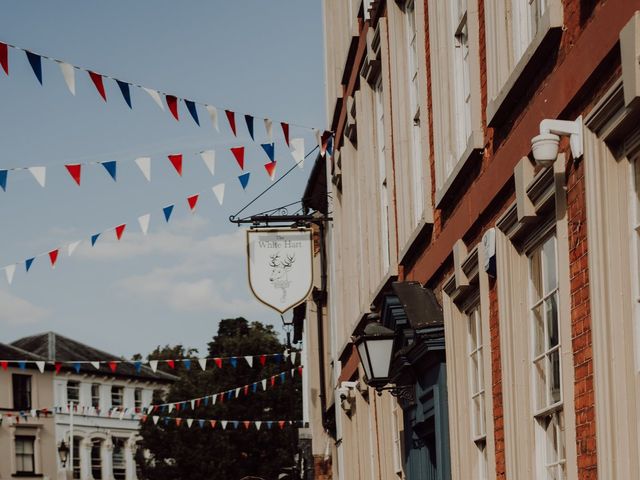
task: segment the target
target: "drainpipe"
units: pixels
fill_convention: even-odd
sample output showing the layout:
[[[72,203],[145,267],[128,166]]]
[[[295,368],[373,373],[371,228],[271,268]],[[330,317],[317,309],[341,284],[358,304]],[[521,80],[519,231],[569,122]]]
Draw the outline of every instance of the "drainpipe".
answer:
[[[326,286],[327,288],[325,229],[324,221],[318,222],[320,234],[319,236],[321,272],[321,286],[320,290],[314,289],[313,297],[316,307],[317,318],[318,340],[319,369],[320,383],[320,400],[322,424],[324,429],[328,430],[328,422],[326,412],[326,402],[325,365],[324,334],[322,313],[323,311],[323,304],[327,296]]]

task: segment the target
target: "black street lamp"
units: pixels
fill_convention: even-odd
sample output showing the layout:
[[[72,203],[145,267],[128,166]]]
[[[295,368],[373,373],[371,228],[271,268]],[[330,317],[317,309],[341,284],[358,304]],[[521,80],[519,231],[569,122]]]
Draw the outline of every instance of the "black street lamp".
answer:
[[[393,355],[395,332],[377,322],[378,314],[370,314],[369,317],[372,321],[365,327],[362,335],[352,338],[365,373],[364,382],[375,389],[380,396],[384,390],[389,391],[394,397],[411,398],[413,385],[397,385],[387,386],[390,382],[390,372]]]
[[[63,439],[58,447],[58,452],[61,463],[63,468],[66,468],[66,465],[68,458],[70,450],[66,443],[65,443]]]

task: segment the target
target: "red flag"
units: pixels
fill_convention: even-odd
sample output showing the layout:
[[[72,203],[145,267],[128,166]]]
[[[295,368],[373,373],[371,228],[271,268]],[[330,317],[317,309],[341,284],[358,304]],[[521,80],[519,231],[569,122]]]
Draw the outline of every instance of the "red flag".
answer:
[[[116,227],[115,226],[115,231],[117,239],[118,240],[120,240],[126,227],[126,224],[122,224]]]
[[[59,374],[62,366],[62,363],[60,362],[55,362],[54,366],[56,374]]]
[[[181,403],[178,403],[174,404],[176,411],[180,411],[181,407]]]
[[[178,427],[181,425],[182,419],[180,418],[175,418],[175,422]]]
[[[215,428],[217,421],[215,420],[210,420],[210,422],[211,428]]]
[[[195,208],[199,197],[199,194],[195,194],[187,198],[188,203],[191,210],[192,211],[194,211]]]
[[[2,369],[6,371],[8,368],[8,362],[6,361],[2,361],[1,360],[0,365],[2,368]]]
[[[270,383],[272,387],[275,386],[276,376],[272,376],[270,379],[271,382]]]
[[[299,376],[300,375],[302,375],[303,370],[303,366],[299,366],[298,369]]]
[[[196,399],[195,403],[197,408],[198,407],[199,407],[201,403],[201,399]]]
[[[216,365],[218,368],[222,368],[222,359],[220,358],[214,358],[214,361]]]
[[[235,148],[231,148],[231,153],[232,152],[237,162],[242,170],[244,170],[244,147],[233,147]]]
[[[0,64],[4,70],[7,75],[9,74],[8,69],[8,46],[5,44],[0,42]]]
[[[106,94],[105,89],[103,83],[103,78],[101,75],[91,71],[88,71],[89,74],[93,83],[104,101],[106,101]]]
[[[175,369],[175,364],[174,360],[167,360],[166,362],[168,366],[172,369]]]
[[[277,162],[275,161],[264,164],[264,166],[268,173],[272,181],[274,179],[275,171]]]
[[[172,95],[166,95],[166,102],[169,109],[172,114],[176,120],[179,120],[178,106],[177,101],[177,97],[176,97]]]
[[[243,391],[244,391],[244,395],[247,396],[249,391],[249,385],[245,385]]]
[[[260,356],[259,360],[262,366],[264,366],[266,362],[266,357],[267,359],[266,354],[265,356],[264,354]]]
[[[81,165],[79,164],[69,164],[64,166],[66,167],[66,168],[73,179],[78,185],[80,185],[81,177]]]
[[[147,415],[142,415],[141,417],[141,421],[142,423],[146,422],[147,418]]]
[[[331,132],[327,131],[324,131],[321,137],[321,143],[320,152],[322,157],[324,157],[327,148],[328,142],[331,136]]]
[[[249,429],[251,422],[252,421],[243,421],[243,422],[245,429]]]
[[[281,126],[283,131],[283,133],[287,146],[289,146],[289,124],[284,122],[281,122]]]
[[[182,176],[182,154],[175,154],[173,155],[169,155],[168,158],[176,170],[179,175]]]
[[[117,362],[113,361],[111,361],[107,363],[112,373],[115,373],[117,368]]]
[[[231,129],[235,137],[236,136],[237,136],[235,119],[235,115],[233,111],[227,110],[225,110],[226,115]]]
[[[48,253],[52,267],[54,267],[56,263],[58,256],[58,249],[54,249],[56,250],[53,250]]]
[[[225,397],[224,393],[220,393],[219,395],[220,399],[219,398],[219,403],[224,403],[224,395]]]
[[[278,420],[278,424],[281,430],[282,429],[283,429],[285,425],[286,422],[283,420],[279,421]]]

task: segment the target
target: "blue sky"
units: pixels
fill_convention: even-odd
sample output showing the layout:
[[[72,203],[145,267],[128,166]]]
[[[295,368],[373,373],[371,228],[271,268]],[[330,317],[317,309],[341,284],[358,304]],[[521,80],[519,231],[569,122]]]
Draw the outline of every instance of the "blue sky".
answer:
[[[243,233],[226,219],[271,183],[262,165],[268,160],[258,143],[250,140],[241,114],[237,118],[239,138],[233,138],[220,109],[220,133],[214,132],[205,109],[199,108],[201,127],[196,126],[181,103],[179,123],[159,108],[143,90],[132,89],[133,110],[129,110],[114,82],[105,79],[107,103],[102,101],[86,73],[76,71],[76,96],[70,95],[57,64],[43,60],[44,87],[39,85],[22,51],[9,50],[10,76],[0,70],[0,168],[47,166],[46,188],[41,188],[27,170],[9,173],[7,192],[0,191],[0,267],[18,262],[12,286],[0,277],[0,342],[8,342],[28,334],[53,330],[122,356],[147,352],[159,344],[182,344],[202,349],[216,331],[218,319],[236,315],[279,325],[279,316],[252,299],[247,285]],[[280,120],[323,128],[325,124],[321,1],[313,0],[243,1],[195,0],[180,2],[166,0],[37,2],[4,0],[0,24],[0,40],[105,74],[193,100],[256,115],[256,139],[266,141],[262,117],[273,118],[278,176],[294,164],[278,124]],[[253,212],[299,199],[312,164],[311,157],[261,200]],[[100,165],[84,166],[81,187],[74,184],[63,164],[118,160],[118,182],[113,182]],[[70,258],[63,251],[54,270],[45,257],[38,257],[26,275],[23,260],[76,240],[84,241]],[[236,176],[241,173],[228,148],[241,145],[246,146],[246,169],[252,173],[248,189],[243,192]],[[90,235],[127,222],[127,228],[120,243],[112,232],[101,237],[92,249],[88,242]],[[216,170],[213,178],[196,153],[205,149],[216,149]],[[147,182],[132,159],[150,155],[152,182]],[[178,177],[165,156],[174,153],[184,154],[184,177]],[[316,139],[311,131],[292,127],[291,137],[304,137],[307,152]],[[223,207],[217,204],[210,187],[222,182],[227,186]],[[137,216],[151,213],[149,235],[143,236],[137,224]],[[188,212],[186,196],[202,193],[195,214]],[[176,204],[170,223],[163,222],[162,206]]]

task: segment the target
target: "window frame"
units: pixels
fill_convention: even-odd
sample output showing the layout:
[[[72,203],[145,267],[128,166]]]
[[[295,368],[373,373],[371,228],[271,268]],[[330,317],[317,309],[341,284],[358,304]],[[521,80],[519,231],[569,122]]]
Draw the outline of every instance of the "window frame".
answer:
[[[120,407],[124,406],[124,387],[119,385],[112,385],[111,388],[111,406],[114,407]],[[116,404],[115,399],[119,397],[119,401]],[[119,392],[119,395],[116,395],[116,392]]]
[[[14,447],[15,471],[16,475],[36,475],[36,437],[31,435],[16,435],[14,438]],[[31,448],[31,452],[18,452],[18,441],[30,441]],[[22,466],[24,469],[24,458],[20,463],[19,458],[20,457],[30,456],[32,468],[33,469],[29,470],[20,469],[20,465],[22,462]]]
[[[101,400],[101,385],[98,383],[92,383],[91,386],[91,406],[94,408],[98,409],[100,408]],[[97,387],[97,395],[95,390]]]
[[[126,439],[122,437],[112,437],[112,471],[111,473],[114,479],[115,480],[124,480],[126,476],[126,466],[127,462],[126,455]],[[121,455],[121,460],[117,459],[117,455]],[[116,453],[117,449],[121,449],[121,454],[120,452]],[[118,471],[116,474],[116,469]]]
[[[103,462],[102,455],[102,449],[104,440],[97,438],[91,439],[90,465],[91,475],[94,480],[101,480],[103,476],[102,475]],[[97,460],[94,455],[96,447],[98,448],[98,453]],[[98,463],[96,468],[96,459]],[[98,472],[98,476],[96,476],[96,472]]]
[[[138,409],[142,408],[143,402],[143,389],[141,388],[134,388],[134,408]]]
[[[67,404],[74,402],[77,406],[80,402],[80,398],[81,382],[76,380],[68,380],[66,386]],[[69,393],[75,390],[75,394],[73,399],[71,399]]]
[[[22,411],[31,410],[33,406],[32,396],[33,392],[33,388],[32,375],[12,373],[12,385],[13,407],[14,411]],[[15,380],[20,379],[25,382],[25,392],[23,393],[18,391],[19,386]],[[26,404],[19,403],[19,400],[26,400]]]

